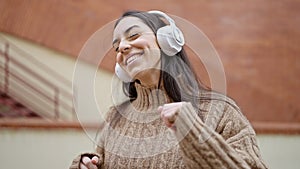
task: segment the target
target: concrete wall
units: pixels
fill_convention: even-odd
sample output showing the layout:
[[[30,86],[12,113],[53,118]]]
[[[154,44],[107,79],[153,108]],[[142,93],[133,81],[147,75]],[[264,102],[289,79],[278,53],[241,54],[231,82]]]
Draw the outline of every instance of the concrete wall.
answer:
[[[15,169],[19,168],[30,169],[64,169],[68,168],[73,158],[81,152],[92,151],[94,146],[92,140],[86,133],[81,130],[63,129],[52,129],[48,130],[44,129],[20,129],[2,128],[0,131],[0,168],[8,168]],[[271,169],[295,169],[299,168],[300,148],[300,136],[282,135],[258,135],[258,139],[263,157]],[[90,134],[93,138],[96,134]]]
[[[64,169],[68,168],[72,158],[76,156],[79,152],[92,150],[93,146],[91,142],[84,132],[77,130],[41,130],[19,129],[3,129],[3,127],[0,131],[0,162],[1,168],[10,168],[15,169],[19,168],[30,169]]]
[[[74,94],[74,97],[81,99],[80,95],[87,90],[91,90],[93,95],[89,96],[89,99],[92,101],[96,100],[97,105],[93,107],[94,106],[86,105],[78,106],[81,112],[85,112],[80,114],[83,120],[94,120],[95,112],[95,107],[102,112],[106,112],[112,103],[111,92],[116,89],[111,86],[113,78],[112,73],[104,70],[99,69],[94,65],[89,64],[76,58],[70,56],[30,42],[4,33],[0,32],[0,36],[3,37],[11,43],[27,53],[37,60],[44,64],[48,66],[50,70],[62,76],[73,84],[74,72],[80,66],[80,73],[77,75],[84,79],[87,75],[94,75],[91,84],[93,88],[83,89]],[[27,64],[33,71],[38,73],[47,79],[51,80],[51,76],[47,72],[43,72],[37,67]],[[23,60],[27,60],[21,55],[14,55],[13,51],[8,51],[13,55],[20,61],[25,64],[28,63]],[[62,86],[72,93],[72,86],[70,85],[68,86]],[[81,85],[89,85],[83,80],[79,79]],[[77,100],[82,104],[86,99],[84,100]],[[41,100],[36,100],[33,102],[37,103]],[[0,78],[0,83],[4,79]],[[71,103],[72,99],[68,98]],[[78,83],[74,85],[79,85]]]

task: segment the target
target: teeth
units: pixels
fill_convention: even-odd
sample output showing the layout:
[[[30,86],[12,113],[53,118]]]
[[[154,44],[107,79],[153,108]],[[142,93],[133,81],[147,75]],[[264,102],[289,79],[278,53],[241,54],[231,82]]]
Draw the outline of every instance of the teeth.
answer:
[[[134,60],[138,58],[138,56],[136,55],[132,56],[131,57],[127,59],[127,64],[126,62],[127,65],[134,61]]]

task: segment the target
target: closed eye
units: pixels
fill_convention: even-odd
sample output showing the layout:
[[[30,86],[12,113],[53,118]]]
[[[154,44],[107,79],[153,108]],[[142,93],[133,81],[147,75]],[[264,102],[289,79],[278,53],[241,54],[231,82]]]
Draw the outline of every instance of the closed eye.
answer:
[[[140,35],[139,33],[133,33],[135,34],[131,34],[128,38],[129,40],[133,40],[137,39]]]
[[[113,47],[116,53],[117,51],[118,53],[119,47],[117,44],[114,44]]]
[[[119,49],[119,47],[116,47],[115,50],[117,53]]]
[[[141,34],[139,33],[132,33],[134,34],[130,34],[127,38],[128,41],[132,41],[138,38],[138,36],[139,38]],[[119,48],[118,44],[119,44],[117,40],[113,43],[113,47],[115,51],[115,52],[119,52]]]

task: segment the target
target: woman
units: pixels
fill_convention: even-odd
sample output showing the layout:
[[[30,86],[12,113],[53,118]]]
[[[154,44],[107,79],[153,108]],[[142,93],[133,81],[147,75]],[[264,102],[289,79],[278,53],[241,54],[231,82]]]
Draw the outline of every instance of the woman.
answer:
[[[84,153],[75,158],[70,168],[90,169],[103,168],[267,168],[260,155],[254,130],[233,101],[226,97],[211,91],[202,86],[191,67],[183,47],[184,41],[182,33],[176,26],[173,20],[163,13],[158,11],[144,12],[131,11],[124,14],[116,23],[113,35],[113,45],[117,56],[116,73],[123,82],[123,90],[130,100],[111,108],[106,117],[107,124],[101,132],[99,142],[95,153]]]

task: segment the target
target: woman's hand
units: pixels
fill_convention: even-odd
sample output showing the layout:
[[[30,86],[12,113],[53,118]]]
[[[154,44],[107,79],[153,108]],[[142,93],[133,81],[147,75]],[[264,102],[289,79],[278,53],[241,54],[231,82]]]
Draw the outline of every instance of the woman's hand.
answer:
[[[176,118],[180,112],[180,111],[182,107],[185,103],[186,102],[177,102],[173,103],[165,104],[163,106],[159,106],[158,109],[158,114],[159,112],[162,119],[165,123],[166,126],[174,130],[175,132],[176,128],[175,123]]]
[[[87,156],[83,156],[80,164],[80,169],[98,169],[97,165],[99,161],[99,158],[96,156],[92,156],[94,157],[90,158]]]

